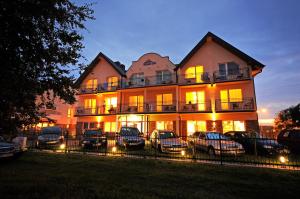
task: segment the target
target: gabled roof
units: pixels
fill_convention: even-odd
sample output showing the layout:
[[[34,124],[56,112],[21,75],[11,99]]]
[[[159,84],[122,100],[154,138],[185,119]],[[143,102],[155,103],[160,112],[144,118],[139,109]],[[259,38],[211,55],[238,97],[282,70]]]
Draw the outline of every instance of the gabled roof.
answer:
[[[80,85],[87,76],[98,63],[99,62],[101,57],[105,59],[121,76],[126,77],[126,71],[120,67],[121,64],[117,64],[120,62],[114,62],[109,58],[101,52],[100,52],[89,65],[77,80],[76,79],[75,86],[78,87]]]
[[[184,65],[206,42],[209,37],[215,42],[235,55],[246,62],[248,65],[252,66],[252,69],[261,69],[266,65],[264,65],[258,61],[241,51],[225,41],[214,34],[210,32],[208,32],[200,41],[184,58],[176,67],[175,70],[176,70]]]

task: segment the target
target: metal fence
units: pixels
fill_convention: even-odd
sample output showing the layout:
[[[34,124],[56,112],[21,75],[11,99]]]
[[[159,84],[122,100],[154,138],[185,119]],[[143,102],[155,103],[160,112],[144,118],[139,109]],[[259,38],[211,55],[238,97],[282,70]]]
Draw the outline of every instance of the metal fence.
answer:
[[[66,136],[64,140],[60,143],[55,144],[45,148],[37,145],[37,136],[28,139],[29,149],[40,150],[52,150],[60,152],[70,153],[74,152],[79,153],[93,153],[98,155],[111,156],[125,156],[146,157],[187,160],[194,161],[205,162],[217,164],[231,164],[266,167],[292,169],[300,169],[300,156],[297,152],[292,152],[286,147],[278,143],[276,139],[262,138],[244,138],[240,140],[231,139],[223,136],[209,138],[179,136],[173,137],[152,137],[148,138],[144,137],[125,137],[113,133],[97,138],[93,138],[89,139],[82,137],[73,138]]]

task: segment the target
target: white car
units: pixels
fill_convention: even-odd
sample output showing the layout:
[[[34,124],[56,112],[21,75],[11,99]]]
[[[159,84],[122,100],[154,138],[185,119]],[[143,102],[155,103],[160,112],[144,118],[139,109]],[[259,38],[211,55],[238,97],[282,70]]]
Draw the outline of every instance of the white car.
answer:
[[[236,142],[231,140],[227,137],[221,133],[217,132],[195,132],[193,135],[188,138],[190,144],[196,148],[196,149],[201,150],[206,152],[211,156],[223,154],[221,155],[240,155],[245,153],[245,151],[242,145]]]
[[[181,153],[183,150],[185,154],[185,152],[188,146],[186,142],[177,136],[173,131],[163,130],[154,130],[151,135],[150,138],[151,146],[157,149],[161,152],[170,153]]]

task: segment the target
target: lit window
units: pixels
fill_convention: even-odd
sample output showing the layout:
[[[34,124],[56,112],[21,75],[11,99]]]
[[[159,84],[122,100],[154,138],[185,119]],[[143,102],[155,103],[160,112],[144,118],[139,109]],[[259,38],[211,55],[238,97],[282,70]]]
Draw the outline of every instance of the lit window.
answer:
[[[192,66],[194,67],[190,67],[186,69],[185,74],[185,78],[188,79],[196,79],[196,83],[199,83],[203,81],[202,79],[202,75],[204,71],[203,66]]]
[[[196,91],[192,92],[186,92],[186,104],[196,104],[199,106],[197,107],[199,111],[201,110],[205,110],[205,92],[203,91],[194,92]]]
[[[90,110],[93,115],[96,111],[96,99],[85,99],[84,102],[84,108],[86,109],[90,109]]]
[[[91,79],[87,81],[86,88],[91,89],[97,89],[97,79]]]
[[[143,106],[144,100],[142,95],[138,95],[140,96],[129,96],[129,106],[132,107],[138,107],[138,111],[141,112],[143,111]]]
[[[72,113],[72,112],[71,108],[68,108],[67,113],[67,117],[70,118]]]
[[[240,89],[231,89],[227,90],[222,90],[220,91],[221,103],[221,108],[224,110],[228,110],[229,107],[228,102],[241,102],[243,97],[242,96],[242,90]]]
[[[229,120],[227,121],[223,121],[222,123],[223,129],[223,133],[230,131],[245,131],[245,125],[244,121],[233,121]]]
[[[114,77],[109,77],[107,83],[108,81],[108,89],[112,88],[113,87],[117,87],[118,85],[118,77],[112,76]]]
[[[109,113],[109,109],[110,111],[113,107],[113,109],[117,107],[117,97],[109,97],[105,98],[105,113]]]
[[[172,94],[159,94],[156,96],[157,110],[158,111],[162,111],[162,106],[167,105],[172,105],[173,103],[173,101]]]
[[[104,122],[104,132],[116,132],[116,122]]]
[[[194,132],[201,131],[206,131],[206,121],[187,121],[187,132],[188,136],[193,134]]]
[[[173,130],[173,121],[157,121],[156,124],[156,129],[161,130]]]

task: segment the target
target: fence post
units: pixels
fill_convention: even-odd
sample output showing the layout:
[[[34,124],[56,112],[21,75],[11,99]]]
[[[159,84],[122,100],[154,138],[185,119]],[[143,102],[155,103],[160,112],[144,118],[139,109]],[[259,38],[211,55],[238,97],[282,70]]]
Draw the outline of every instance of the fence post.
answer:
[[[65,150],[65,155],[67,153],[68,149],[68,141],[69,137],[69,133],[67,130],[66,137]]]
[[[221,138],[221,134],[219,134],[219,141],[220,155],[220,164],[223,165],[223,160],[222,153],[222,149]]]

